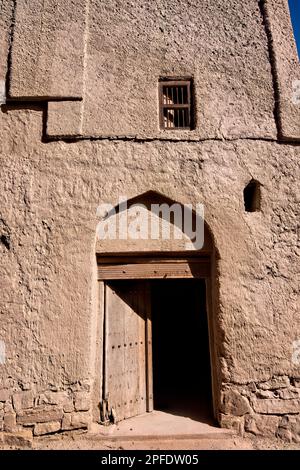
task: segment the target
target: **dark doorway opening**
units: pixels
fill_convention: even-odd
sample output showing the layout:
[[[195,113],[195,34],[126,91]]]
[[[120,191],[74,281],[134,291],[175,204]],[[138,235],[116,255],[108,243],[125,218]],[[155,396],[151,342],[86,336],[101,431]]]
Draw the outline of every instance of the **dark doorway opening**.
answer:
[[[208,329],[206,306],[206,287],[204,279],[176,279],[172,280],[158,280],[151,281],[151,300],[153,355],[153,379],[154,409],[177,415],[185,416],[195,420],[212,424],[214,423],[212,402],[211,375]]]

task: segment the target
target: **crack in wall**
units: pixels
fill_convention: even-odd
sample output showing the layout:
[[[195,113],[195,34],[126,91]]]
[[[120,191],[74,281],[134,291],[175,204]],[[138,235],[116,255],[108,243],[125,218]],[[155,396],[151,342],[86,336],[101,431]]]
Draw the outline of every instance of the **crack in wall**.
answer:
[[[75,143],[81,141],[96,141],[119,142],[128,142],[141,143],[162,142],[175,144],[180,143],[186,143],[193,144],[197,143],[214,142],[232,142],[249,140],[250,141],[273,142],[277,142],[276,139],[261,138],[251,137],[229,138],[218,138],[220,137],[210,138],[186,139],[171,139],[152,137],[147,138],[132,136],[81,136],[75,137],[73,136],[69,138],[67,137],[53,137],[45,136],[45,140],[42,142],[47,143],[54,142]]]

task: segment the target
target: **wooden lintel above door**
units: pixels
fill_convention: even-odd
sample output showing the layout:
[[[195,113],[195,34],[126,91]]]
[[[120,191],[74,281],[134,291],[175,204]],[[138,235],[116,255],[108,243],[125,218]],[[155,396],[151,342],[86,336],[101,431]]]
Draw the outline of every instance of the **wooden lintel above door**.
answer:
[[[148,279],[205,278],[210,277],[210,261],[209,257],[201,257],[197,258],[176,259],[138,258],[123,259],[117,258],[109,260],[105,259],[101,262],[98,258],[98,280],[144,279]]]

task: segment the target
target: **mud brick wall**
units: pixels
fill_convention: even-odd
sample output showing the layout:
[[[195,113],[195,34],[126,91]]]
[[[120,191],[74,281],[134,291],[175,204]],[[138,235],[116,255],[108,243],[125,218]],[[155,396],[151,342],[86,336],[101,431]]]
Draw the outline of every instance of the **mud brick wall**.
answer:
[[[97,207],[105,201],[116,205],[120,194],[130,199],[151,192],[182,204],[202,203],[217,255],[214,276],[213,311],[217,416],[221,426],[259,435],[299,441],[299,428],[300,334],[299,257],[300,106],[293,98],[294,80],[300,80],[300,69],[286,0],[209,0],[197,1],[165,0],[124,2],[90,0],[0,1],[0,41],[2,54],[0,60],[0,172],[0,428],[6,433],[17,433],[23,429],[36,436],[71,429],[84,429],[99,419],[103,340],[97,286],[96,245]],[[195,92],[195,130],[165,131],[158,127],[158,82],[161,77],[193,77]],[[259,183],[261,194],[260,209],[255,212],[245,212],[244,189],[253,179]]]

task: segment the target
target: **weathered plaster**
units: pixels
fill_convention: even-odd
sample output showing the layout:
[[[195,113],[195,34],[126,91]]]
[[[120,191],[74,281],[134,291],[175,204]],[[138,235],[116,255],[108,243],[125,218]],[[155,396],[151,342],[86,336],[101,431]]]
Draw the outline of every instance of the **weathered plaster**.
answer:
[[[96,246],[97,208],[101,202],[118,203],[119,194],[132,198],[152,190],[180,203],[204,203],[205,218],[213,236],[218,255],[215,267],[214,305],[215,345],[219,362],[217,374],[221,389],[219,415],[221,425],[261,435],[276,435],[286,439],[298,439],[300,404],[300,365],[293,363],[293,342],[300,338],[299,299],[299,145],[277,141],[274,86],[266,29],[257,1],[201,2],[180,2],[164,5],[159,2],[136,2],[132,4],[110,1],[105,4],[91,1],[89,7],[89,35],[85,33],[84,86],[83,101],[59,101],[48,103],[48,133],[57,140],[46,140],[47,99],[40,103],[11,102],[0,108],[1,213],[0,218],[1,288],[0,341],[5,342],[5,362],[0,364],[0,427],[7,432],[17,432],[25,425],[36,435],[86,427],[97,418],[101,379],[101,316],[96,276]],[[195,78],[197,101],[197,129],[191,133],[163,134],[157,127],[157,78],[174,73],[191,73]],[[260,212],[245,213],[242,191],[252,178],[260,182],[262,195]],[[61,90],[61,80],[49,62],[41,67],[44,90]],[[23,70],[15,48],[15,57],[21,82],[28,79],[28,69],[39,71],[26,62]],[[73,82],[66,81],[63,88],[65,96],[73,96]],[[40,99],[44,93],[38,86],[34,99]],[[112,31],[110,20],[114,11],[116,29]],[[180,20],[180,28],[174,23],[175,13]],[[166,7],[173,15],[165,17]],[[9,14],[5,26],[11,27]],[[43,53],[47,59],[48,44]],[[24,49],[19,57],[27,57]]]

